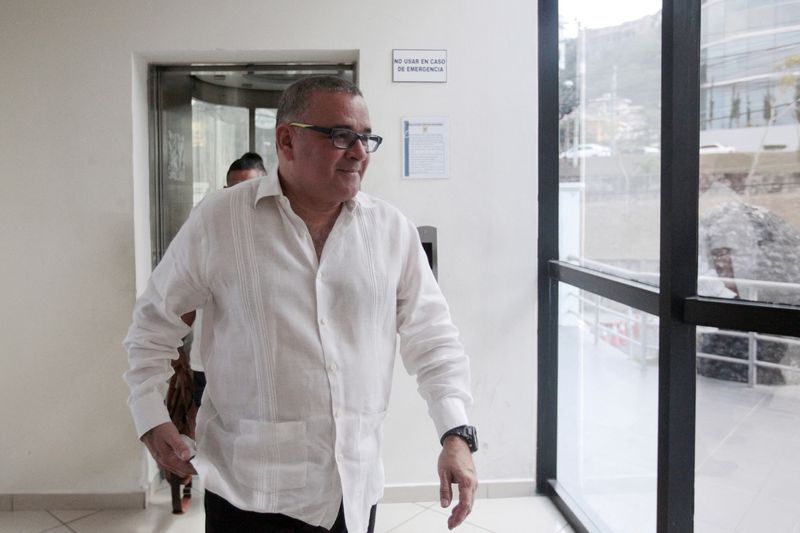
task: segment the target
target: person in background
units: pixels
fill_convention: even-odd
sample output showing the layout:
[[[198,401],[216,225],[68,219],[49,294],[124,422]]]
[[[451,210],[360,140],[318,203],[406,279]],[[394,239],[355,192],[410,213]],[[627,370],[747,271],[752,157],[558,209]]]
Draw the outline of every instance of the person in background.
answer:
[[[300,79],[285,90],[278,105],[276,135],[278,166],[269,175],[208,196],[192,213],[171,244],[135,307],[133,322],[125,341],[130,367],[124,376],[131,390],[129,403],[139,436],[161,467],[185,476],[197,469],[204,478],[207,533],[262,531],[361,533],[374,530],[376,503],[383,494],[382,427],[389,399],[397,338],[405,369],[415,375],[442,447],[437,466],[442,507],[449,507],[453,499],[452,484],[458,484],[458,500],[447,521],[449,529],[459,526],[472,510],[477,480],[471,453],[478,449],[475,428],[468,424],[467,410],[471,403],[469,362],[413,223],[390,205],[359,190],[371,156],[383,140],[373,132],[365,100],[357,86],[340,78],[323,76]],[[170,372],[169,361],[189,328],[179,317],[198,307],[203,309],[202,355],[208,383],[197,419],[197,456],[190,462],[192,450],[180,437],[163,404],[163,386]]]
[[[230,187],[247,180],[266,175],[267,173],[260,155],[254,152],[247,152],[231,164],[226,175],[226,183],[225,188]]]

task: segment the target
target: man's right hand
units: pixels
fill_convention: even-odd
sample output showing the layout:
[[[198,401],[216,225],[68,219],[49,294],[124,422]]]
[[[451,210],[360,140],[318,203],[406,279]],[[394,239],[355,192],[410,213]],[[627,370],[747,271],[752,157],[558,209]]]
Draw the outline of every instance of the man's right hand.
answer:
[[[141,439],[147,447],[151,455],[160,467],[177,475],[185,478],[197,473],[193,466],[188,461],[192,456],[191,451],[181,438],[176,426],[171,422],[167,422],[154,427],[142,435]]]

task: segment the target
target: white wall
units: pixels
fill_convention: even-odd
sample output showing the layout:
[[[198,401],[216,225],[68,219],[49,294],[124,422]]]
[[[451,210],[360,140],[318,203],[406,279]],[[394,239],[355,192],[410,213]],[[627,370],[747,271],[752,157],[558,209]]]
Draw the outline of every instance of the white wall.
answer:
[[[535,450],[536,49],[536,3],[523,0],[490,3],[468,0],[385,2],[291,2],[266,0],[139,2],[72,0],[19,0],[4,2],[0,22],[0,206],[3,287],[0,394],[0,494],[116,492],[137,491],[146,481],[142,449],[137,442],[125,402],[127,391],[120,377],[127,363],[120,343],[128,326],[136,289],[135,278],[146,275],[146,268],[135,269],[135,245],[142,265],[147,265],[147,181],[148,177],[145,72],[147,61],[257,61],[319,56],[315,51],[344,50],[359,57],[360,84],[370,106],[373,128],[385,136],[384,144],[373,159],[364,189],[401,207],[415,222],[439,227],[439,278],[473,361],[474,422],[479,428],[483,449],[476,457],[481,479],[533,478]],[[388,421],[385,459],[389,484],[435,483],[436,436],[411,378],[398,375]],[[449,115],[451,131],[451,179],[444,181],[401,181],[400,120],[402,116]],[[450,66],[447,84],[392,84],[390,63],[392,48],[447,48]]]

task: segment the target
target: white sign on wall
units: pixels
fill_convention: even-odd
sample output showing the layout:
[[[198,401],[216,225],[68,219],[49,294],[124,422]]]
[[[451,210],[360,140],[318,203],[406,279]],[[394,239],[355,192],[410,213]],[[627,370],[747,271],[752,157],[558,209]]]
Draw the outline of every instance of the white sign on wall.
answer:
[[[444,179],[448,177],[449,168],[449,121],[447,117],[414,117],[416,118],[402,118],[403,136],[403,179]]]
[[[443,83],[447,82],[447,50],[393,49],[393,82],[434,82]]]

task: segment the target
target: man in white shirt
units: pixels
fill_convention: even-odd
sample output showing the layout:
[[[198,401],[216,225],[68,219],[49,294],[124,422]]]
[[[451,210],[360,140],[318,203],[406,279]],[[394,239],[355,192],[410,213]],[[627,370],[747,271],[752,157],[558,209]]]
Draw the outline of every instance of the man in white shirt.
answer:
[[[196,468],[206,483],[206,532],[297,531],[364,533],[374,528],[374,506],[382,495],[384,478],[380,455],[383,421],[388,403],[398,334],[404,366],[416,379],[443,446],[438,463],[442,507],[451,505],[453,484],[459,485],[458,500],[447,522],[452,530],[471,512],[477,480],[471,455],[477,440],[465,412],[471,402],[469,364],[413,224],[391,206],[360,191],[361,179],[381,138],[372,134],[367,106],[357,86],[335,77],[313,77],[298,81],[284,92],[277,113],[276,139],[279,165],[267,176],[209,195],[192,213],[157,266],[134,311],[134,321],[126,339],[130,368],[124,376],[132,391],[129,402],[138,433],[159,465],[184,476]],[[207,386],[197,421],[197,454],[194,459],[169,419],[163,403],[165,385],[177,344],[188,331],[180,315],[196,308],[203,308],[202,350]]]

